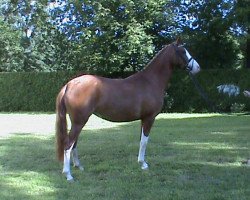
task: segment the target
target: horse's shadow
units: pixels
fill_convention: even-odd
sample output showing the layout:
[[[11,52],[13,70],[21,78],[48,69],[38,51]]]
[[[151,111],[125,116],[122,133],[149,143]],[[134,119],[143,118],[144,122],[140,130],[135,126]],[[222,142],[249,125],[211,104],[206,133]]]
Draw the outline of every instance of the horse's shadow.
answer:
[[[39,177],[41,178],[47,176],[49,177],[49,173],[53,173],[58,172],[58,164],[54,158],[53,137],[49,138],[40,136],[36,136],[32,134],[22,133],[12,133],[10,137],[0,139],[1,156],[0,157],[1,169],[0,167],[1,183],[1,190],[0,199],[14,199],[18,197],[18,199],[31,199],[38,198],[39,200],[39,195],[35,194],[31,194],[28,188],[27,183],[33,181]]]
[[[39,195],[31,194],[26,187],[26,182],[33,181],[36,183],[33,187],[39,187],[39,181],[44,179],[50,183],[56,192],[43,192],[43,198],[50,197],[52,195],[60,197],[60,191],[64,186],[66,190],[69,186],[64,176],[61,174],[62,170],[62,163],[57,160],[55,137],[53,132],[50,136],[46,135],[38,135],[27,133],[11,133],[9,137],[0,138],[0,170],[1,180],[0,184],[1,190],[0,199],[9,199],[19,197],[22,199],[32,199],[39,198]],[[98,173],[103,170],[105,171],[109,166],[104,167],[100,167],[103,163],[103,161],[108,160],[115,165],[119,165],[119,157],[129,155],[129,149],[124,147],[128,146],[125,142],[133,140],[133,138],[119,135],[120,130],[124,129],[129,130],[134,129],[134,127],[130,125],[125,124],[117,126],[114,128],[105,128],[98,130],[83,129],[82,133],[80,136],[78,148],[80,161],[85,165],[85,161],[88,168],[83,173],[72,167],[72,169],[77,181],[84,179],[83,174],[87,172],[91,174]],[[124,144],[122,148],[127,151],[119,150],[119,144],[114,141],[119,140],[118,136],[122,138],[126,138]],[[138,132],[138,135],[134,134],[137,140],[135,140],[136,144],[139,143],[139,128],[136,128]],[[111,155],[105,154],[106,151],[113,151],[115,147],[118,150]],[[133,154],[135,158],[134,160],[136,163],[136,158],[137,150]],[[112,145],[102,145],[106,142],[110,144],[113,143]],[[17,184],[12,184],[13,179]]]
[[[4,170],[9,170],[14,172],[17,171],[26,171],[43,172],[46,168],[46,166],[43,167],[44,162],[46,164],[53,162],[53,166],[55,163],[55,158],[54,141],[54,137],[40,136],[31,134],[23,133],[18,133],[16,134],[11,134],[11,137],[5,138],[0,140],[1,145],[4,150],[2,153],[2,157],[3,161],[2,165]],[[36,166],[39,165],[39,167]]]

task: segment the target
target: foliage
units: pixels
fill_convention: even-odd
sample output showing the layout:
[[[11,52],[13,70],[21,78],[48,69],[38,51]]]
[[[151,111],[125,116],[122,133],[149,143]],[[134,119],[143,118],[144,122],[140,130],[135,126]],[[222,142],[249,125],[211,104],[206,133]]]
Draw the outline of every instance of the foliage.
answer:
[[[28,115],[34,124],[27,123],[25,126],[31,127],[36,136],[29,131],[13,133],[13,137],[0,139],[0,158],[1,188],[0,199],[8,200],[17,199],[27,199],[31,200],[42,199],[52,200],[57,199],[63,200],[88,199],[108,200],[129,199],[155,199],[159,200],[174,199],[185,199],[200,200],[223,199],[231,200],[236,199],[245,200],[249,199],[249,183],[250,175],[248,166],[244,166],[240,162],[249,158],[249,144],[250,138],[249,115],[179,115],[173,114],[171,115],[162,115],[156,120],[155,125],[152,129],[148,145],[146,158],[150,165],[149,171],[142,172],[137,162],[137,155],[139,146],[140,122],[127,123],[118,126],[116,122],[107,125],[111,128],[103,128],[99,127],[108,122],[96,124],[90,129],[84,129],[78,140],[78,150],[80,159],[84,165],[85,171],[80,171],[72,167],[73,174],[76,179],[75,183],[68,183],[61,173],[62,163],[56,162],[54,148],[55,139],[52,132],[43,131],[41,135],[37,135],[37,126],[42,127],[51,124],[53,129],[53,123],[47,120],[41,121],[40,115]],[[15,121],[12,126],[17,128],[24,126],[23,121]]]
[[[18,71],[22,69],[23,63],[23,50],[20,44],[19,38],[21,37],[21,32],[9,26],[9,24],[5,23],[0,16],[0,28],[1,32],[0,37],[0,72],[3,71]]]
[[[126,0],[106,0],[96,1],[82,0],[66,1],[62,0],[56,1],[30,1],[20,0],[16,1],[5,0],[1,1],[1,24],[5,23],[8,28],[3,28],[4,33],[1,40],[10,41],[14,33],[8,34],[14,27],[16,34],[12,44],[5,44],[5,53],[0,55],[2,71],[43,71],[74,70],[78,71],[112,73],[116,72],[137,71],[141,70],[162,46],[173,41],[177,35],[181,35],[188,48],[197,59],[203,68],[239,68],[243,66],[246,56],[246,49],[248,25],[246,17],[249,10],[241,5],[243,1],[236,1],[232,0],[224,1],[217,0],[211,1],[156,0],[140,0],[136,1]],[[9,59],[12,54],[14,59]]]
[[[223,1],[219,0],[209,1],[202,0],[198,1],[193,0],[189,1],[181,1],[180,5],[177,9],[179,14],[180,25],[183,30],[186,39],[190,50],[195,56],[203,68],[236,68],[242,65],[242,53],[240,49],[241,34],[246,35],[245,28],[247,27],[247,23],[242,23],[241,29],[238,25],[238,21],[235,17],[238,12],[237,7],[238,3],[234,0]],[[235,37],[237,33],[239,37]],[[247,43],[245,39],[243,43]]]
[[[72,75],[73,74],[67,73],[0,73],[0,90],[2,93],[0,100],[0,110],[3,111],[54,111],[56,94],[58,93],[63,84],[65,84]]]
[[[197,80],[204,90],[208,97],[208,101],[210,101],[212,105],[209,105],[202,97],[189,76],[183,72],[174,73],[171,82],[171,86],[168,90],[168,94],[173,101],[172,107],[167,111],[172,112],[211,112],[215,111],[219,112],[250,111],[250,100],[243,95],[242,93],[245,89],[249,90],[250,82],[249,80],[250,72],[249,70],[228,70],[224,69],[222,70],[203,70],[198,74],[196,76]],[[224,84],[234,84],[240,88],[240,93],[237,97],[232,96],[230,98],[227,94],[219,93],[217,87]],[[234,105],[240,105],[237,110]]]
[[[7,36],[14,29],[19,32],[19,35],[16,35],[14,41],[17,41],[15,46],[20,49],[11,49],[7,45],[6,49],[8,53],[12,50],[12,55],[21,50],[21,58],[19,62],[17,67],[10,64],[13,67],[10,70],[6,69],[4,65],[2,65],[2,71],[45,71],[43,72],[56,71],[62,69],[72,69],[67,60],[71,60],[74,53],[74,48],[72,44],[68,41],[64,34],[63,34],[52,25],[49,19],[49,15],[46,9],[47,1],[12,1],[10,2],[6,1],[3,11],[4,21],[1,17],[1,23],[8,24],[12,29],[5,31]],[[6,57],[3,53],[0,57]],[[5,39],[5,35],[3,35],[3,39]]]
[[[88,66],[88,70],[93,71],[101,71],[111,73],[117,71],[137,71],[142,69],[153,55],[155,45],[154,40],[159,37],[159,33],[156,29],[156,25],[161,30],[171,23],[171,15],[164,15],[163,13],[170,11],[166,6],[168,1],[159,1],[156,5],[155,1],[129,1],[125,0],[115,1],[109,0],[111,1],[100,1],[96,2],[90,1],[72,1],[71,3],[60,6],[53,9],[53,13],[56,12],[55,17],[59,15],[61,19],[64,19],[68,16],[74,16],[73,23],[64,22],[60,28],[66,33],[68,37],[84,45],[79,47],[82,58],[81,60],[81,64],[77,69],[82,71],[82,66]],[[57,27],[61,23],[60,19],[59,22],[55,20]]]
[[[55,99],[60,89],[67,81],[80,74],[80,73],[72,71],[70,72],[44,73],[0,73],[0,90],[2,93],[0,100],[0,111],[55,111]],[[249,70],[203,70],[197,75],[197,79],[208,95],[209,98],[217,108],[217,111],[229,112],[234,111],[250,111],[250,100],[242,95],[243,90],[249,89],[250,82],[249,78],[250,74]],[[169,88],[165,97],[165,103],[162,112],[209,112],[213,111],[196,89],[189,76],[184,71],[176,71],[173,74]],[[239,95],[235,97],[229,97],[226,95],[218,92],[217,87],[223,84],[234,84],[240,87],[241,90]],[[106,76],[115,78],[121,76],[118,74],[111,74],[107,73]]]

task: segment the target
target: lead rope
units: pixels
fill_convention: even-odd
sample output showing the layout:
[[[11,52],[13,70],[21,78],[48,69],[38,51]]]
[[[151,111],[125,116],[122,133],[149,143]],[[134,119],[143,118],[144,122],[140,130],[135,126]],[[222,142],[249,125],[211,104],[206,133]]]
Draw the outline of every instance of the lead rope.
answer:
[[[193,74],[189,72],[189,75],[193,82],[195,86],[199,93],[205,101],[210,109],[211,109],[212,112],[216,112],[220,113],[220,112],[213,102],[209,99],[207,94],[201,86],[196,78]]]

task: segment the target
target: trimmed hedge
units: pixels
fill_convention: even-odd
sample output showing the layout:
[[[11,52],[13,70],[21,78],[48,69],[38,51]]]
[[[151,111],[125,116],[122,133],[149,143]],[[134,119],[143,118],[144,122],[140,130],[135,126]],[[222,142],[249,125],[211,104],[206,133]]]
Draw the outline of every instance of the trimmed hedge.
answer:
[[[12,112],[15,111],[55,111],[55,99],[58,92],[62,85],[66,83],[73,74],[73,73],[65,73],[59,73],[0,73],[0,89],[1,93],[0,104],[0,111]]]
[[[0,111],[8,112],[21,111],[55,111],[55,99],[61,87],[71,79],[81,74],[77,72],[58,72],[56,73],[0,73]],[[224,112],[239,111],[250,112],[250,100],[242,95],[242,90],[250,89],[250,70],[245,69],[243,70],[204,70],[197,74],[196,77],[208,95],[210,100],[214,102],[216,106],[219,110]],[[211,110],[195,88],[194,84],[186,72],[182,71],[175,71],[170,82],[167,96],[163,110],[167,110],[169,112],[209,112]],[[217,86],[224,84],[233,84],[239,86],[241,90],[241,94],[236,97],[230,97],[225,94],[218,94]],[[127,75],[115,74],[106,76],[113,77],[122,77]]]
[[[195,76],[199,83],[203,88],[207,95],[210,101],[211,101],[217,112],[250,112],[250,99],[245,97],[242,93],[245,89],[250,89],[250,70],[246,69],[240,70],[224,70],[203,70]],[[192,80],[186,72],[186,74],[182,71],[183,72],[174,73],[171,82],[171,86],[168,90],[169,99],[173,99],[173,105],[167,110],[170,112],[209,112],[214,111],[206,102],[201,96],[194,84]],[[218,92],[217,86],[225,84],[233,84],[240,87],[240,94],[235,97],[230,97],[226,94],[222,94]]]

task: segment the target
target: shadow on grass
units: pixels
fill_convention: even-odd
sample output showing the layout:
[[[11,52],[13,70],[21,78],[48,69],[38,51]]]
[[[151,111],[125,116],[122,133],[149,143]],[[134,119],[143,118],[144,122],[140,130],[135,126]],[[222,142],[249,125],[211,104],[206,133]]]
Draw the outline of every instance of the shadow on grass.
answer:
[[[0,199],[38,199],[41,194],[46,195],[43,197],[49,196],[51,191],[45,185],[43,186],[39,185],[49,180],[49,174],[59,174],[58,164],[54,158],[54,142],[52,138],[47,136],[35,136],[31,134],[19,134],[13,134],[12,137],[4,139],[2,137],[0,140],[0,144],[1,156],[0,160],[1,166],[0,170],[1,178],[2,179],[0,183],[1,189]]]
[[[249,167],[239,165],[241,160],[249,155],[249,134],[250,130],[248,124],[249,117],[241,116],[233,117],[194,118],[184,119],[158,119],[152,131],[147,151],[147,159],[150,164],[150,170],[146,172],[141,172],[137,163],[137,155],[139,146],[140,122],[134,122],[114,128],[82,131],[78,144],[80,158],[86,169],[83,173],[72,168],[73,174],[77,180],[75,184],[68,184],[61,174],[62,164],[57,161],[55,157],[54,136],[36,136],[29,134],[15,135],[10,138],[0,139],[1,189],[0,199],[47,199],[156,199],[248,199],[250,192],[248,183],[250,178]]]

